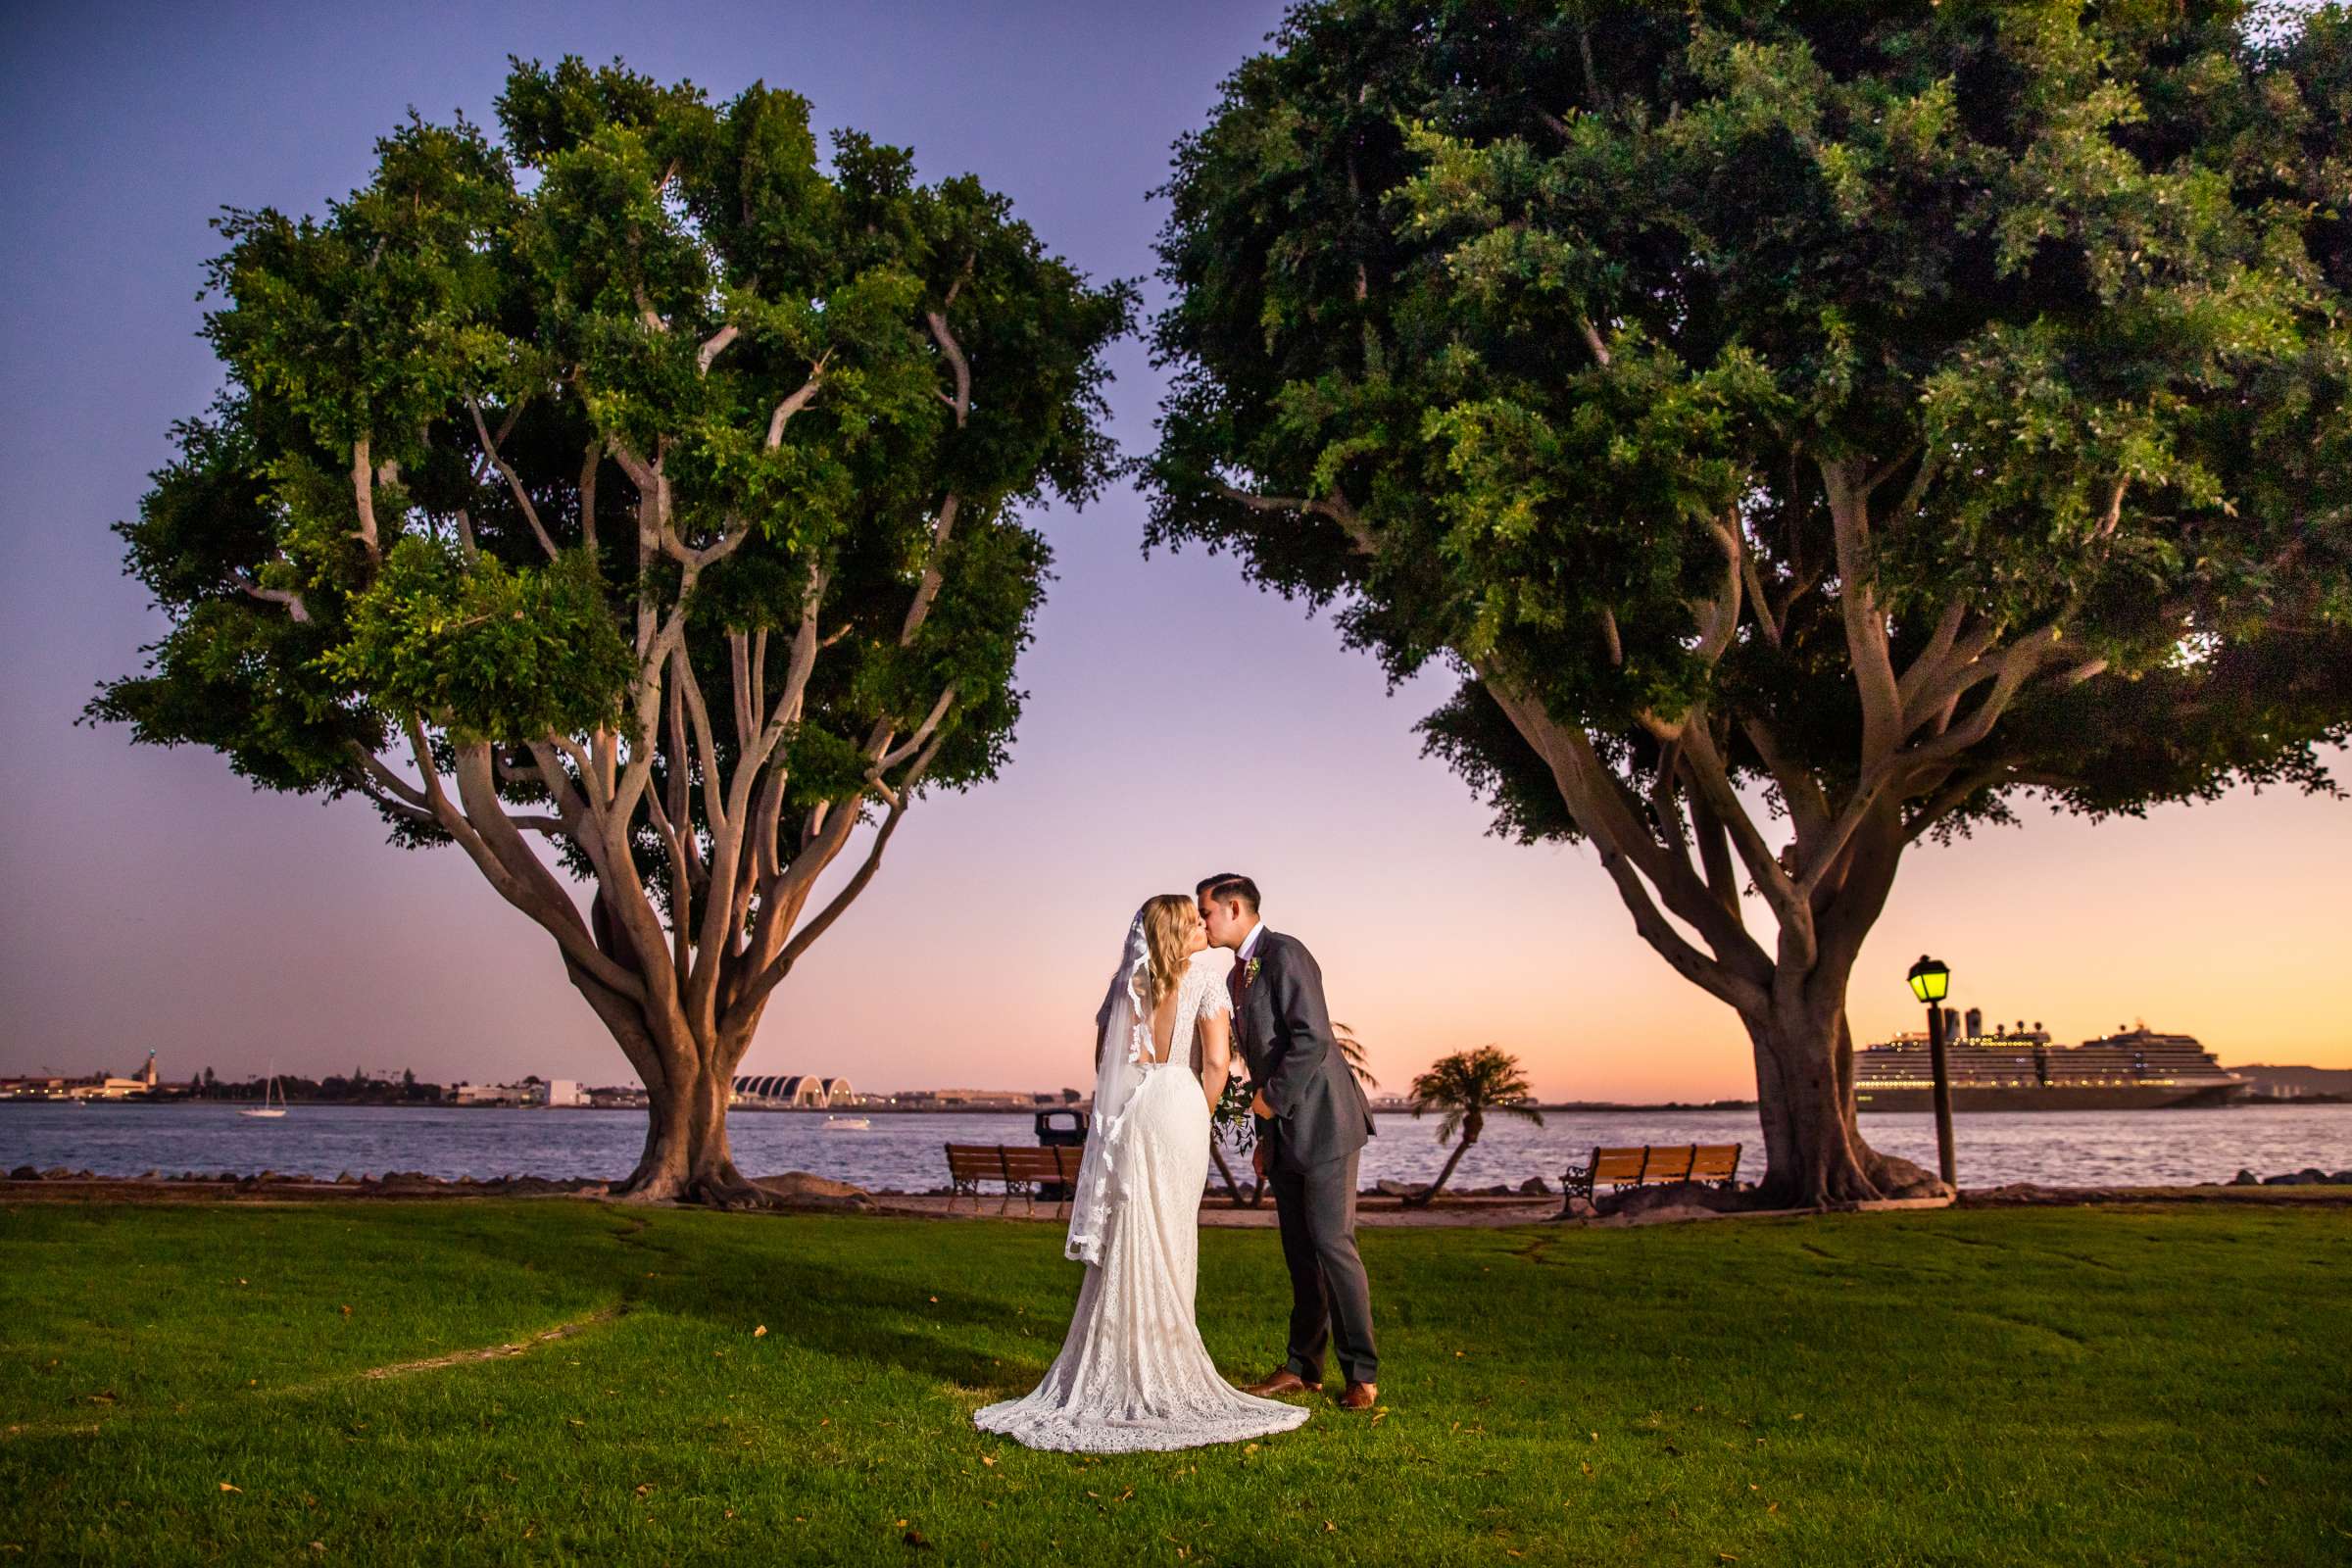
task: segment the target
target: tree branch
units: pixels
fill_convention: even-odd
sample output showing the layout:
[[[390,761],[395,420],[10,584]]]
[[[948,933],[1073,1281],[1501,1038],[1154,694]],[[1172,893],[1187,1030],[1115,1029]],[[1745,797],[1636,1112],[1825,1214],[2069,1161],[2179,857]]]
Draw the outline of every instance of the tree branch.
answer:
[[[296,591],[263,587],[248,573],[239,570],[236,574],[239,591],[257,600],[281,605],[287,609],[291,619],[299,623],[308,623],[313,620],[301,595]]]
[[[580,520],[583,541],[591,556],[595,555],[598,541],[596,519],[597,479],[605,445],[600,437],[592,437],[587,445],[578,486]]]
[[[574,905],[516,839],[513,848],[539,872],[537,879],[521,873],[443,790],[424,731],[417,719],[411,715],[404,721],[434,820],[460,844],[501,896],[550,932],[567,956],[610,988],[642,1003],[645,995],[640,980],[599,950]],[[460,780],[462,790],[470,785],[462,751]],[[501,824],[506,822],[503,810],[496,808],[494,791],[490,801]],[[487,789],[486,760],[480,785]]]
[[[715,360],[740,334],[740,328],[733,321],[723,324],[700,345],[697,359],[699,374],[707,375]]]
[[[897,766],[923,749],[931,739],[950,710],[956,694],[956,687],[952,682],[942,691],[933,708],[915,731],[900,746],[886,753],[876,760],[876,768],[884,770]]]
[[[537,511],[515,470],[506,463],[486,424],[478,400],[469,396],[466,400],[477,434],[486,456],[508,482],[511,491],[530,528],[549,560],[559,559],[558,548],[542,523]],[[508,424],[512,425],[514,415],[510,415]],[[518,404],[514,414],[520,413]]]
[[[1598,329],[1590,318],[1580,315],[1578,318],[1578,326],[1588,348],[1600,368],[1608,368],[1612,362],[1611,355]]]
[[[812,366],[810,373],[802,386],[779,402],[771,412],[766,433],[764,450],[773,451],[780,446],[786,424],[812,400],[822,383],[831,353],[829,348]]]
[[[1863,763],[1890,755],[1899,743],[1901,710],[1885,616],[1877,602],[1867,508],[1867,489],[1857,489],[1849,461],[1823,461],[1818,465],[1825,481],[1833,523],[1838,571],[1840,579],[1839,606],[1863,717]]]
[[[373,477],[369,460],[370,441],[368,436],[363,435],[354,441],[351,475],[359,526],[353,535],[362,541],[371,564],[380,566],[382,558],[372,496]]]

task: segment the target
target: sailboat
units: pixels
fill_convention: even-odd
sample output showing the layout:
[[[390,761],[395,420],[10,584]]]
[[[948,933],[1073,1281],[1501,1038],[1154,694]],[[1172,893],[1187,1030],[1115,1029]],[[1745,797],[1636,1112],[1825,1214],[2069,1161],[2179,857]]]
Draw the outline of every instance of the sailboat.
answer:
[[[241,1116],[260,1118],[279,1118],[286,1115],[286,1107],[282,1088],[278,1086],[275,1076],[271,1072],[265,1090],[265,1104],[260,1107],[242,1108],[239,1112]],[[273,1089],[278,1097],[274,1105],[270,1102],[269,1096]]]

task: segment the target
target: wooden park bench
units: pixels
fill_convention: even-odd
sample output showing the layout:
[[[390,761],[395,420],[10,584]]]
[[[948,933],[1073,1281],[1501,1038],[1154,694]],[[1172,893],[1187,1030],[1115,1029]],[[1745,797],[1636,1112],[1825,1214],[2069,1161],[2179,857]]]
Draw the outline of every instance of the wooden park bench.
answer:
[[[953,1144],[945,1145],[953,1187],[951,1199],[967,1194],[973,1197],[976,1212],[981,1200],[980,1182],[1002,1182],[1004,1195],[999,1213],[1008,1212],[1009,1197],[1019,1194],[1033,1214],[1037,1193],[1041,1185],[1054,1185],[1061,1195],[1056,1204],[1056,1214],[1075,1184],[1084,1148],[1073,1146],[1041,1147],[989,1145],[979,1146]]]
[[[1563,1175],[1564,1190],[1571,1196],[1593,1197],[1597,1184],[1606,1183],[1614,1189],[1686,1181],[1713,1182],[1728,1190],[1735,1185],[1742,1146],[1648,1146],[1595,1149],[1586,1165],[1570,1167]]]

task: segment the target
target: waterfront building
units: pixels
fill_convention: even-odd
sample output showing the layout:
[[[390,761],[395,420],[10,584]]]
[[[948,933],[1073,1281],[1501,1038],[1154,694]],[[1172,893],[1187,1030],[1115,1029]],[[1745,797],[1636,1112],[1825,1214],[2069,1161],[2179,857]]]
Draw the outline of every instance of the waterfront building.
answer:
[[[528,1104],[535,1086],[527,1085],[460,1083],[451,1087],[448,1102],[460,1105],[488,1105],[516,1106]]]
[[[156,1054],[150,1051],[140,1073],[125,1078],[103,1071],[79,1078],[49,1074],[0,1078],[0,1099],[67,1100],[72,1099],[118,1100],[152,1097],[160,1087],[160,1075]]]
[[[737,1076],[732,1083],[729,1104],[753,1108],[835,1108],[858,1103],[858,1098],[847,1078],[793,1074]]]
[[[1061,1102],[1059,1095],[1042,1096],[1029,1092],[949,1088],[945,1089],[907,1091],[889,1097],[891,1103],[919,1107],[992,1109],[1027,1109],[1042,1102]]]

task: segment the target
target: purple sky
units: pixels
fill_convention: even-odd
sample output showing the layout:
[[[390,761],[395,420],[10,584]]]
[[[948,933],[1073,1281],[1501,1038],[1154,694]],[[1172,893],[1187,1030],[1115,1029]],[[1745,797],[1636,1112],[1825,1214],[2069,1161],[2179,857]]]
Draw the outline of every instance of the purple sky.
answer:
[[[132,1069],[151,1048],[168,1075],[412,1067],[432,1080],[540,1075],[625,1082],[628,1068],[563,977],[550,941],[500,902],[459,853],[392,851],[368,808],[250,792],[214,753],[133,750],[124,731],[71,727],[96,680],[126,671],[158,628],[107,524],[133,512],[173,418],[200,411],[219,380],[193,300],[220,204],[313,211],[366,177],[372,141],[410,107],[490,122],[507,54],[608,58],[727,97],[758,76],[809,97],[816,122],[913,147],[926,177],[976,172],[1057,250],[1097,277],[1148,275],[1168,146],[1278,17],[1277,5],[416,7],[13,7],[0,124],[9,374],[0,389],[0,584],[2,877],[0,1071]],[[1032,703],[1004,780],[911,813],[878,881],[777,997],[745,1070],[842,1073],[861,1087],[1060,1087],[1085,1070],[1083,1034],[1125,918],[1143,897],[1231,867],[1260,879],[1271,923],[1305,938],[1323,962],[1335,1015],[1357,1026],[1390,1089],[1443,1052],[1494,1042],[1519,1054],[1546,1097],[1721,1097],[1751,1092],[1746,1046],[1728,1013],[1674,977],[1639,941],[1588,850],[1521,850],[1485,836],[1485,809],[1418,749],[1411,725],[1443,693],[1434,680],[1395,693],[1330,630],[1200,554],[1141,560],[1141,500],[1120,493],[1083,514],[1048,514],[1060,570],[1022,679]],[[1929,947],[1953,964],[1955,1001],[2081,1038],[2133,1018],[2201,1035],[2225,1059],[2352,1064],[2352,1034],[2336,995],[2352,861],[2352,808],[2244,792],[2220,805],[2093,829],[2032,812],[2028,827],[1915,856],[1855,978],[1855,1026],[1867,1039],[1914,1023],[1901,971]],[[1158,383],[1134,343],[1118,352],[1117,432],[1132,451],[1148,447]]]

